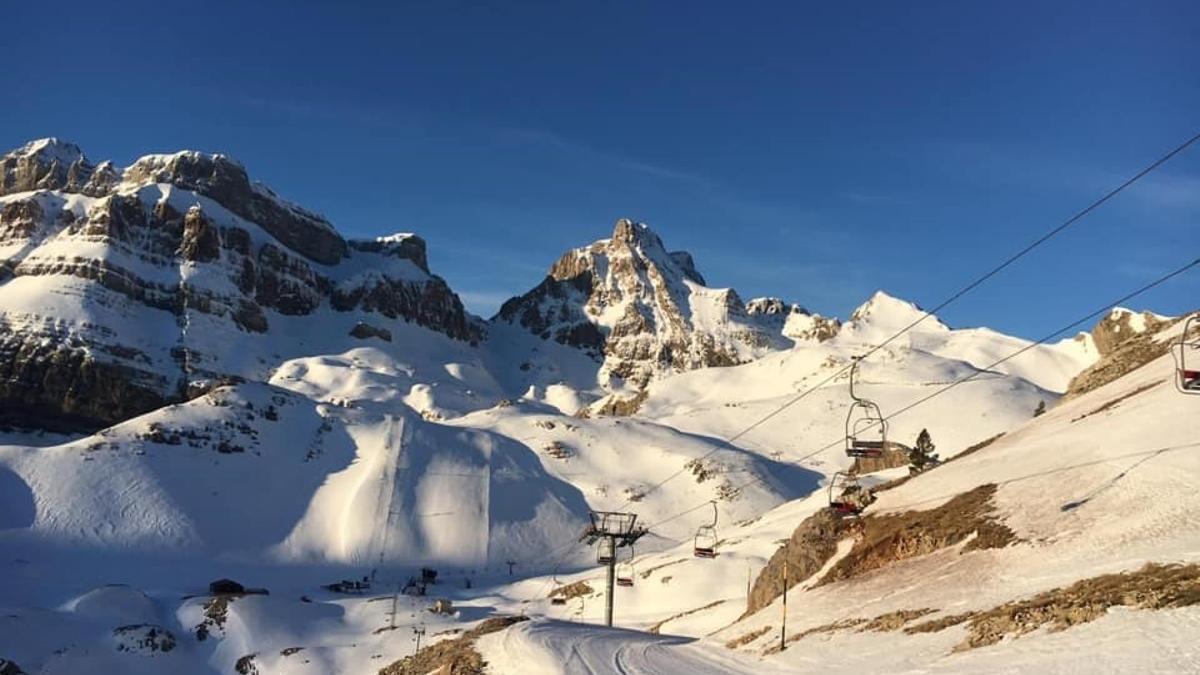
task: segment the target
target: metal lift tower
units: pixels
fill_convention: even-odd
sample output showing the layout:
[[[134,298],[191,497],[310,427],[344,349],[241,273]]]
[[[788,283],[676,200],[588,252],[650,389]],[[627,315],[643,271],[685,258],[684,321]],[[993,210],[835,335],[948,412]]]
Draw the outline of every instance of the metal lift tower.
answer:
[[[579,539],[589,545],[599,543],[597,561],[607,567],[606,598],[606,626],[612,626],[613,619],[615,567],[617,549],[634,544],[638,539],[647,533],[647,529],[636,525],[637,515],[632,513],[606,512],[591,512],[590,517],[591,521]]]

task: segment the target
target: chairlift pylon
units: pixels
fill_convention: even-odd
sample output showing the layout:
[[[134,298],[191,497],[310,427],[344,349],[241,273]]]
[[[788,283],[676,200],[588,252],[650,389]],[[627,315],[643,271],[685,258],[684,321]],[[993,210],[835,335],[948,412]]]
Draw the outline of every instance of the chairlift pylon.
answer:
[[[876,403],[855,394],[854,382],[861,357],[853,357],[850,373],[849,391],[852,402],[847,415],[845,431],[846,455],[853,458],[880,458],[888,446],[887,437],[887,425],[879,407]]]
[[[1183,329],[1178,343],[1172,346],[1172,354],[1176,363],[1176,374],[1175,381],[1176,387],[1182,394],[1200,394],[1200,337],[1196,337],[1189,340],[1189,333],[1193,330],[1200,330],[1200,314],[1194,314],[1185,320]]]
[[[716,557],[717,536],[716,527],[718,520],[718,512],[715,500],[711,502],[713,509],[713,519],[711,524],[703,525],[699,527],[694,538],[694,556],[702,558],[711,559]]]

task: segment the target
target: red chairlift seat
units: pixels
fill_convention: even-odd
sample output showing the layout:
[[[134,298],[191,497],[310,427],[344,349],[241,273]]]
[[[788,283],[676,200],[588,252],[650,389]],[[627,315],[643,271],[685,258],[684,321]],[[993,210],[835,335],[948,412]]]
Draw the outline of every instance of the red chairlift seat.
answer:
[[[830,507],[837,515],[844,516],[856,516],[861,514],[861,509],[856,505],[846,502],[831,502]]]
[[[882,457],[886,446],[884,441],[871,441],[858,439],[854,439],[847,452],[848,456],[856,458],[877,458]]]
[[[1195,314],[1186,319],[1179,340],[1172,346],[1171,353],[1176,362],[1178,377],[1176,384],[1179,391],[1186,394],[1200,394],[1200,370],[1196,369],[1197,360],[1200,356],[1200,337],[1191,337],[1200,327],[1200,314]]]

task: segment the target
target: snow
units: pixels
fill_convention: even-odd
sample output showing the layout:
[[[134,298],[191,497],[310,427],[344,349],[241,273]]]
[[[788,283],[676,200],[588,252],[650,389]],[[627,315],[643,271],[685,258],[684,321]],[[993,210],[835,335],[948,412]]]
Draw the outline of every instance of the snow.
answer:
[[[411,628],[462,629],[492,614],[524,612],[535,619],[478,640],[477,647],[497,672],[744,672],[861,671],[886,663],[896,673],[1072,669],[1064,653],[1102,654],[1111,670],[1187,668],[1197,658],[1188,646],[1200,612],[1120,612],[1061,634],[1036,633],[984,649],[951,655],[962,628],[924,635],[832,633],[804,639],[780,654],[763,654],[777,636],[779,603],[742,619],[747,584],[798,522],[826,505],[822,482],[846,461],[839,448],[784,466],[842,430],[846,383],[833,382],[732,446],[721,441],[841,364],[862,345],[840,338],[775,354],[745,365],[680,374],[657,382],[634,418],[580,419],[544,400],[571,395],[567,384],[547,385],[540,396],[501,402],[504,385],[471,348],[412,329],[400,350],[386,344],[285,361],[268,384],[244,384],[146,415],[86,438],[12,438],[0,451],[8,501],[32,501],[31,520],[0,523],[5,549],[0,605],[9,623],[0,647],[25,667],[52,672],[226,671],[251,652],[260,672],[361,672],[375,670],[411,652]],[[931,507],[984,482],[998,482],[997,509],[1025,544],[967,555],[945,550],[841,584],[793,588],[788,633],[850,617],[928,606],[946,613],[985,608],[1096,574],[1138,568],[1143,562],[1200,560],[1200,502],[1191,477],[1199,471],[1190,401],[1165,384],[1172,368],[1166,357],[1115,382],[1030,418],[1035,402],[1055,397],[1016,374],[987,374],[894,420],[893,429],[902,441],[928,426],[944,457],[999,431],[1009,432],[991,446],[882,494],[872,513]],[[621,506],[634,488],[666,480],[690,459],[707,455],[719,473],[705,482],[686,471],[631,506],[652,529],[632,559],[635,586],[617,591],[618,629],[599,628],[604,603],[596,593],[555,607],[545,597],[554,584],[601,581],[592,550],[571,545],[589,509]],[[978,371],[965,360],[905,346],[881,350],[862,366],[861,390],[889,411],[938,385]],[[236,599],[224,628],[197,642],[205,598],[180,599],[222,575],[270,588],[271,595]],[[430,601],[400,596],[396,631],[384,631],[394,585],[426,563],[448,576],[433,592],[452,599],[459,613],[442,618],[424,610]],[[725,479],[748,485],[737,499],[718,502],[719,555],[710,561],[691,556],[692,534],[708,520],[707,502]],[[180,641],[170,653],[116,651],[115,626],[161,625]],[[373,574],[377,585],[362,596],[332,595],[319,584]],[[210,433],[200,447],[150,440],[152,427]],[[977,330],[937,332],[999,352],[1012,339]],[[732,650],[723,643],[768,626],[765,636]],[[220,441],[243,447],[243,452],[219,453]],[[563,459],[546,454],[548,446],[566,449]],[[1166,647],[1147,652],[1148,635]],[[827,568],[850,549],[845,542]],[[1144,388],[1116,405],[1103,404]]]

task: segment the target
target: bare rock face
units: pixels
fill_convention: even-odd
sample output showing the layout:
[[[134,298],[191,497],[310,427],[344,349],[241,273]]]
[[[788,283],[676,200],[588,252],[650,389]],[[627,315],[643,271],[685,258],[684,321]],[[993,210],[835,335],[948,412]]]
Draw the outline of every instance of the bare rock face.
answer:
[[[746,311],[749,316],[754,317],[766,328],[798,342],[822,342],[836,336],[841,328],[841,322],[836,318],[826,317],[813,313],[799,305],[785,303],[782,299],[769,297],[752,299],[746,303]]]
[[[350,336],[359,339],[377,338],[387,342],[392,342],[392,333],[386,329],[376,327],[360,321],[351,329]]]
[[[507,301],[493,320],[519,325],[536,335],[579,349],[602,363],[601,378],[640,388],[659,375],[705,367],[734,365],[787,345],[787,341],[751,318],[739,296],[732,290],[707,288],[688,253],[667,251],[659,237],[648,226],[626,219],[617,220],[612,237],[566,253],[553,264],[546,278],[530,292]]]
[[[1092,335],[1095,346],[1102,357],[1110,354],[1126,342],[1147,334],[1152,334],[1171,323],[1174,319],[1157,315],[1151,312],[1143,312],[1139,313],[1119,308],[1113,310],[1093,327]]]
[[[93,167],[89,164],[79,147],[52,137],[31,142],[20,148],[0,157],[0,195],[44,189],[59,189],[78,188],[87,183],[91,176]]]
[[[305,338],[305,331],[281,333],[274,326],[286,317],[309,317],[326,309],[313,328],[328,324],[328,310],[346,315],[346,326],[332,334],[346,340],[354,320],[365,320],[390,335],[395,322],[411,323],[462,341],[478,342],[483,332],[445,282],[429,272],[423,240],[410,234],[366,242],[346,242],[321,218],[282,200],[261,185],[252,184],[240,164],[222,156],[190,152],[145,157],[121,173],[108,162],[93,168],[74,145],[50,139],[31,143],[0,158],[0,392],[0,420],[57,429],[95,429],[183,399],[194,381],[262,378],[279,351]]]
[[[327,265],[336,264],[346,252],[346,243],[327,221],[315,214],[283,201],[263,186],[251,184],[244,167],[223,155],[211,155],[195,152],[182,152],[171,155],[155,155],[142,158],[124,172],[123,182],[139,184],[168,183],[214,200],[239,217],[258,224],[288,248],[316,262]]]
[[[846,521],[835,515],[831,509],[821,509],[800,523],[791,536],[787,544],[776,551],[755,580],[748,598],[744,617],[752,614],[772,603],[785,591],[784,567],[787,567],[786,589],[801,583],[821,570],[837,550],[838,541],[847,533],[849,527]]]
[[[1147,312],[1137,313],[1118,307],[1096,324],[1091,333],[1091,338],[1102,357],[1072,379],[1064,398],[1072,398],[1101,387],[1129,373],[1166,354],[1172,346],[1171,341],[1162,339],[1156,334],[1179,321],[1179,317],[1166,317]]]

